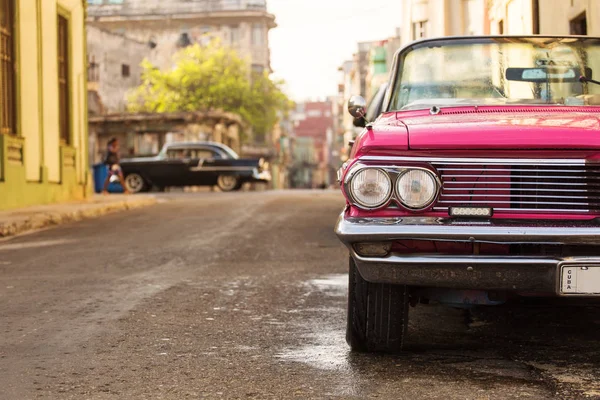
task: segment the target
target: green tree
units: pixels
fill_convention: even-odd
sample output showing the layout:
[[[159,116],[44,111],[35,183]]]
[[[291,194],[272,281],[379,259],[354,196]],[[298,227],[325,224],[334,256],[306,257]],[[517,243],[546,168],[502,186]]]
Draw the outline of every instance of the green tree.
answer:
[[[273,128],[281,113],[285,113],[291,108],[291,103],[281,88],[284,82],[271,80],[267,72],[261,73],[252,72],[247,63],[232,49],[221,45],[215,40],[206,46],[194,45],[181,50],[174,57],[174,68],[162,72],[146,59],[142,64],[142,84],[131,92],[128,97],[128,109],[132,112],[154,112],[158,113],[186,111],[220,110],[239,114],[252,128],[257,139],[263,136]]]

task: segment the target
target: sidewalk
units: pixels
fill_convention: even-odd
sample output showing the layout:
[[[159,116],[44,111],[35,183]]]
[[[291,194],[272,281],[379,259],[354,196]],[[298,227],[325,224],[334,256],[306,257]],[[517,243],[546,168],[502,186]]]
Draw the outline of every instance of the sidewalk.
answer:
[[[152,205],[157,203],[157,199],[150,195],[136,195],[132,196],[118,195],[101,196],[103,195],[95,195],[87,201],[56,204],[31,207],[5,211],[0,211],[0,238],[12,236],[26,232],[61,224],[100,216],[109,213]]]

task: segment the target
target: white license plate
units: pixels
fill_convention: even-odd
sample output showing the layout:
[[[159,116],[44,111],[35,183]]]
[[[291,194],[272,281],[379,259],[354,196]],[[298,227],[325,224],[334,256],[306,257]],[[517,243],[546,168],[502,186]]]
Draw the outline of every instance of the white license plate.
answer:
[[[562,267],[562,278],[561,293],[568,295],[600,295],[600,266],[567,265]]]

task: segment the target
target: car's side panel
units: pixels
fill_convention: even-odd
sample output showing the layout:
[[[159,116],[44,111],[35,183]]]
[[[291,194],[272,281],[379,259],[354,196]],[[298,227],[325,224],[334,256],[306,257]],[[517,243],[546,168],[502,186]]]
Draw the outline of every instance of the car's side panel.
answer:
[[[188,146],[177,146],[169,147],[164,151],[163,155],[149,159],[142,159],[124,160],[123,167],[125,174],[136,172],[143,176],[149,184],[161,187],[176,186],[212,186],[217,184],[218,177],[222,175],[237,175],[242,183],[254,180],[255,171],[259,168],[259,160],[253,159],[235,159],[221,149],[208,145]]]

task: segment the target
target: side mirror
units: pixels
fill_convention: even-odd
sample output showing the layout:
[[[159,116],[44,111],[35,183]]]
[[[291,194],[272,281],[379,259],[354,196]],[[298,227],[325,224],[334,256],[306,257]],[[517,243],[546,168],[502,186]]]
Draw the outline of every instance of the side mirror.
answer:
[[[353,121],[353,126],[355,127],[362,128],[366,127],[366,119],[363,117],[359,117],[361,118],[354,118]]]
[[[356,119],[364,119],[366,113],[367,105],[366,101],[363,97],[359,96],[352,96],[348,103],[348,112]]]

